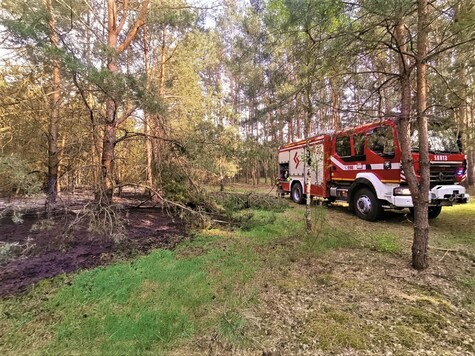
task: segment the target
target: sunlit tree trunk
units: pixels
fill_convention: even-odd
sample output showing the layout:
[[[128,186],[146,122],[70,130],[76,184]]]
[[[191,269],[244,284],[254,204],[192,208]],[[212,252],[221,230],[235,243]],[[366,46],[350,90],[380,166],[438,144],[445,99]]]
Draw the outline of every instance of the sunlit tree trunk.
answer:
[[[332,117],[332,127],[337,131],[341,129],[340,108],[340,93],[339,88],[334,81],[330,79],[331,99],[332,105],[331,109]]]
[[[153,187],[153,177],[152,173],[153,155],[153,151],[151,133],[152,135],[151,124],[151,117],[150,113],[146,110],[144,110],[144,124],[146,165],[145,170],[145,179],[147,187]],[[151,74],[149,63],[149,51],[147,35],[147,28],[148,27],[144,26],[143,35],[144,57],[145,72],[146,78],[146,83],[145,85],[147,93],[150,90]]]

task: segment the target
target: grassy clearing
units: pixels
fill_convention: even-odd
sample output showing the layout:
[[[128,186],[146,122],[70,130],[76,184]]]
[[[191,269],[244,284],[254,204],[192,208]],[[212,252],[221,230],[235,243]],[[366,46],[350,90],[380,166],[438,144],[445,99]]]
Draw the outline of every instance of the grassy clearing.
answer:
[[[79,273],[73,276],[61,276],[41,283],[25,295],[0,301],[0,353],[5,355],[32,354],[95,354],[118,355],[143,354],[261,353],[265,351],[276,351],[284,354],[362,352],[405,354],[424,349],[440,354],[474,352],[475,288],[473,255],[475,228],[471,222],[475,213],[475,203],[446,209],[431,225],[431,269],[417,274],[409,267],[411,224],[403,214],[390,214],[387,219],[376,223],[364,222],[349,214],[344,207],[314,208],[315,232],[306,235],[303,225],[303,207],[292,205],[288,209],[240,210],[242,228],[231,231],[216,229],[203,231],[173,251],[157,251],[134,260]]]

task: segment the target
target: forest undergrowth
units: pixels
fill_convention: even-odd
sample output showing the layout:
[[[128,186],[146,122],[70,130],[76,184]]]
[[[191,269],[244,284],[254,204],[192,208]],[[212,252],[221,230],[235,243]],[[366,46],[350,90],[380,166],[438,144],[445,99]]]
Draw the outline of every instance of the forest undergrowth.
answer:
[[[252,193],[252,189],[238,186],[239,194],[213,193],[215,203],[229,213],[234,223],[198,230],[172,250],[157,249],[146,255],[85,271],[61,275],[38,283],[28,292],[0,300],[0,352],[5,355],[34,354],[96,354],[119,355],[142,354],[245,354],[256,355],[299,354],[373,354],[468,355],[474,353],[475,315],[475,227],[472,222],[475,211],[474,203],[444,209],[438,219],[432,221],[430,245],[431,264],[429,269],[419,273],[410,267],[412,224],[409,216],[402,212],[388,212],[383,220],[373,223],[362,221],[349,213],[346,206],[313,207],[314,231],[309,234],[305,232],[302,206],[295,205],[287,199],[271,202],[265,194]]]

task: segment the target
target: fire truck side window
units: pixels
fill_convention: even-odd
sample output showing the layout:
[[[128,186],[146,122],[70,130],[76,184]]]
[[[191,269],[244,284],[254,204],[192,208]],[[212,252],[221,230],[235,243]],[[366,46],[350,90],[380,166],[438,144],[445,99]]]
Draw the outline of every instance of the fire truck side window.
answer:
[[[382,127],[378,127],[369,132],[368,133],[368,147],[374,152],[380,155],[394,156],[394,137],[391,126],[384,126]]]
[[[351,151],[350,138],[351,137],[347,136],[336,137],[336,153],[341,157],[351,156]]]
[[[360,156],[364,155],[364,134],[355,134],[353,137],[354,146],[355,156]]]

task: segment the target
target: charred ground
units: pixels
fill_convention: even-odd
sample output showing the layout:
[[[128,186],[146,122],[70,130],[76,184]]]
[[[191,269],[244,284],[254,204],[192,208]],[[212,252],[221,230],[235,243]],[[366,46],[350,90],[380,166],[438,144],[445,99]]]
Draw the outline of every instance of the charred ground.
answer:
[[[126,205],[114,212],[122,223],[120,234],[114,238],[94,229],[89,217],[80,218],[84,212],[78,209],[79,203],[88,204],[89,200],[83,199],[82,203],[76,200],[65,205],[68,209],[59,210],[49,219],[34,205],[34,201],[18,201],[19,209],[11,210],[0,219],[0,242],[3,249],[0,262],[0,297],[18,294],[40,280],[62,274],[106,264],[119,259],[145,253],[156,248],[173,248],[185,235],[183,224],[177,217],[160,208],[136,208],[131,205]]]

